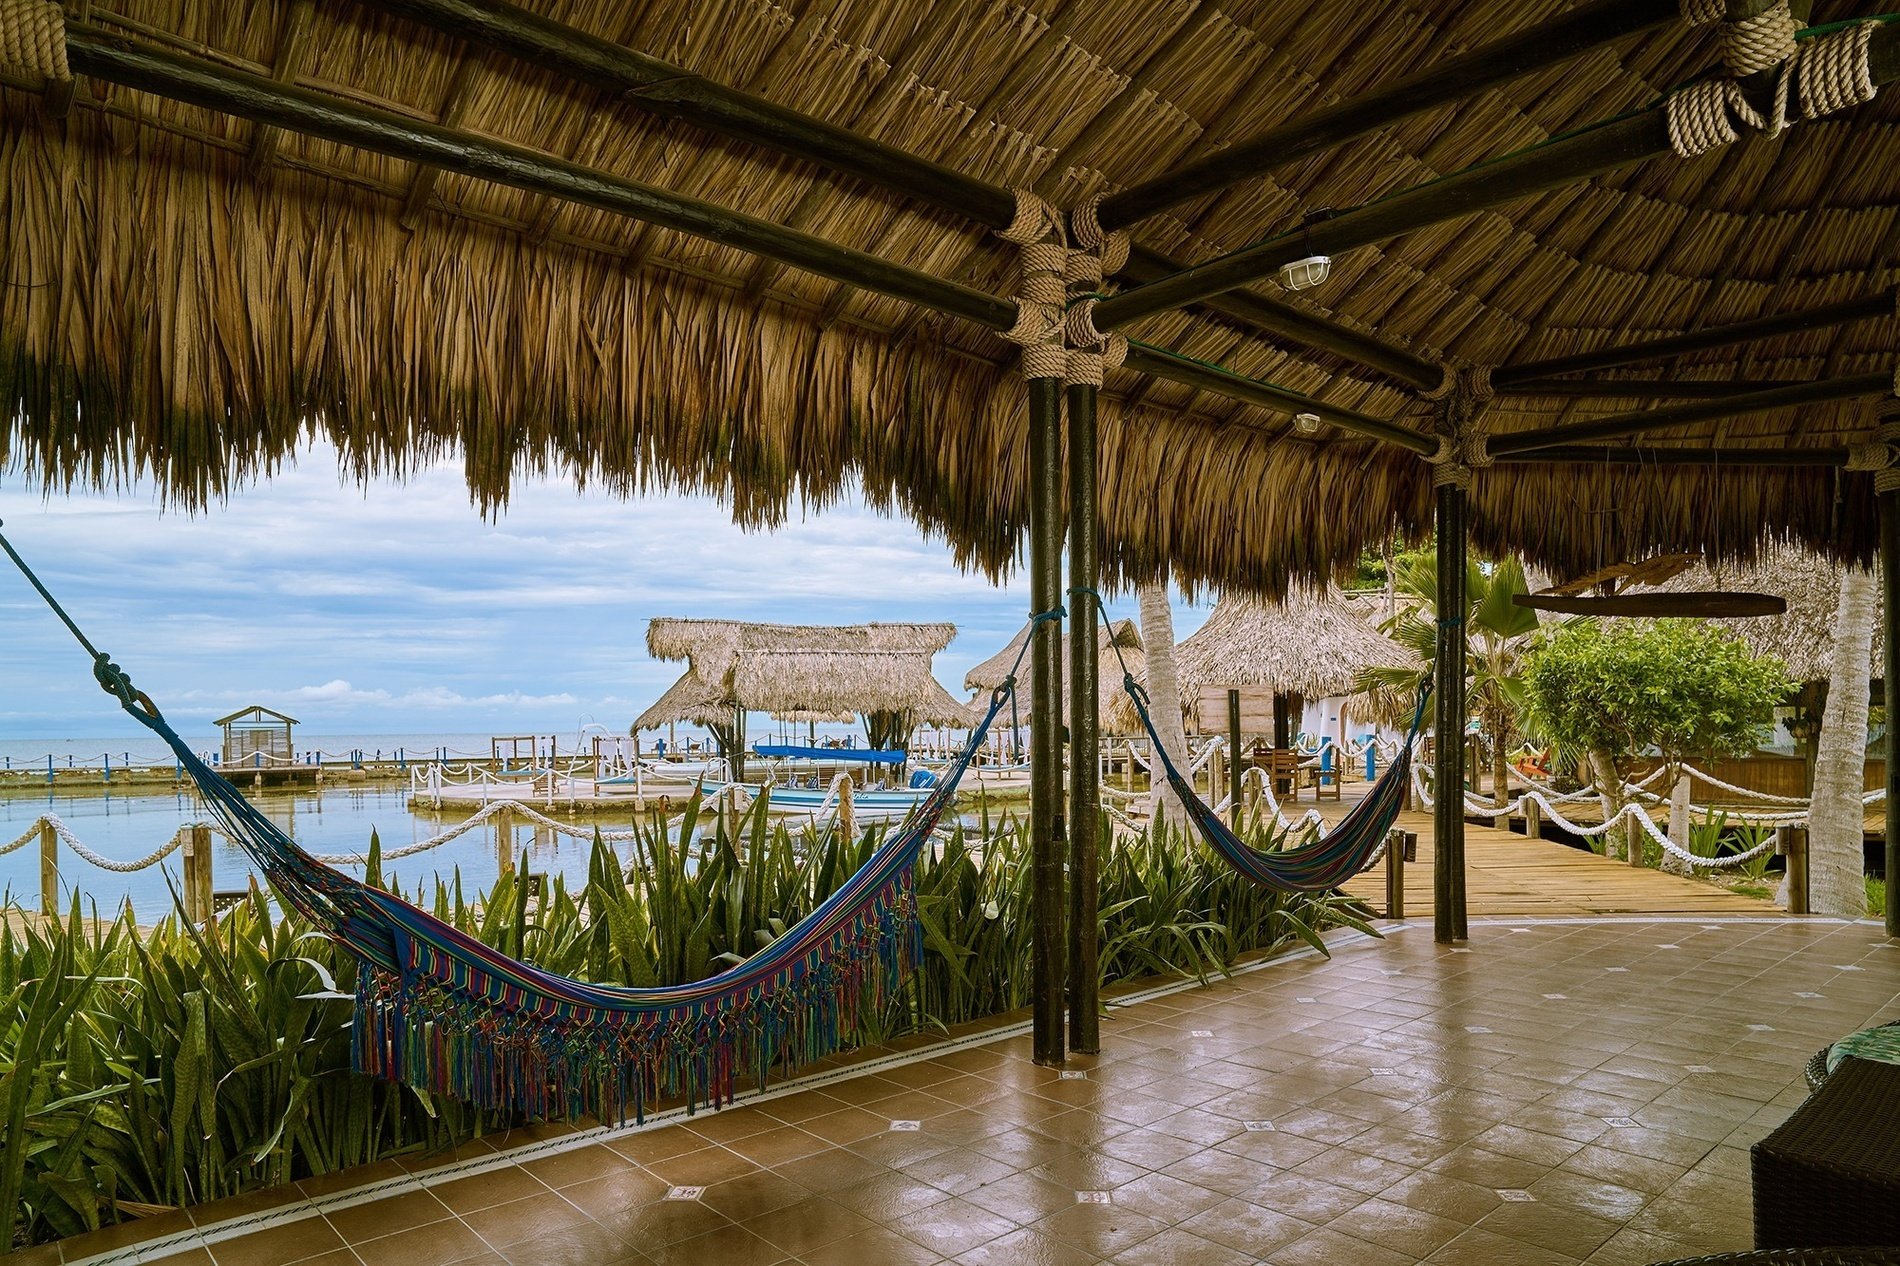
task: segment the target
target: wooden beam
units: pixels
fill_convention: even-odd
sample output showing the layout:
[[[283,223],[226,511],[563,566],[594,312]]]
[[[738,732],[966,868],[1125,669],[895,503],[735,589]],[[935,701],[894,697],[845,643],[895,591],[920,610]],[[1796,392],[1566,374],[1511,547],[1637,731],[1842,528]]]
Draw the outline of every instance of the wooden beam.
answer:
[[[282,128],[669,228],[1000,331],[1015,323],[1015,303],[914,269],[721,207],[526,148],[291,85],[155,47],[83,23],[68,22],[68,58],[77,73]],[[1130,367],[1233,399],[1287,413],[1312,412],[1342,429],[1392,442],[1424,454],[1436,445],[1406,428],[1157,348],[1134,348],[1127,359]]]
[[[1802,404],[1894,394],[1896,381],[1892,370],[1807,383],[1735,397],[1618,415],[1593,421],[1491,436],[1486,449],[1494,458],[1557,446],[1614,438]]]
[[[308,38],[314,7],[314,0],[293,0],[279,36],[273,78],[280,83],[294,83],[307,62]],[[260,125],[255,131],[247,161],[248,170],[254,178],[264,173],[274,158],[281,135],[280,129]]]
[[[1870,295],[1799,310],[1781,312],[1755,319],[1561,357],[1503,367],[1492,372],[1493,387],[1500,390],[1556,375],[1595,370],[1870,319],[1895,316],[1900,289],[1889,288]]]
[[[1208,157],[1125,189],[1104,200],[1099,215],[1106,228],[1123,228],[1174,206],[1291,164],[1427,110],[1476,96],[1485,89],[1677,19],[1677,6],[1658,0],[1597,0],[1564,15],[1431,66],[1380,90],[1303,115]]]
[[[365,4],[510,55],[610,94],[627,105],[768,148],[921,200],[996,230],[1007,226],[1014,214],[1012,192],[900,149],[823,122],[501,0],[361,0]],[[1416,387],[1434,387],[1443,377],[1437,365],[1366,332],[1258,295],[1227,296],[1219,308],[1226,316],[1253,323],[1296,343],[1333,351]],[[1179,272],[1182,262],[1138,247],[1130,260],[1130,276],[1151,279]],[[1072,3],[1043,35],[1058,42],[1082,12]]]
[[[1343,430],[1391,443],[1423,456],[1437,451],[1436,439],[1388,421],[1328,403],[1273,384],[1151,346],[1137,345],[1130,346],[1125,365],[1143,373],[1293,415],[1307,411]]]
[[[1570,398],[1691,399],[1729,398],[1797,385],[1797,380],[1767,380],[1745,381],[1681,379],[1629,379],[1607,380],[1540,379],[1515,382],[1507,386],[1493,385],[1498,395],[1525,396],[1550,396]]]
[[[483,74],[487,57],[485,50],[471,49],[464,52],[453,73],[439,112],[440,125],[458,129],[465,120],[473,90]],[[441,168],[423,163],[413,172],[397,221],[404,229],[414,229],[428,210]]]
[[[1286,264],[1312,255],[1335,255],[1654,158],[1672,155],[1665,103],[1659,103],[1378,199],[1111,297],[1098,305],[1093,316],[1099,329],[1119,327],[1153,313],[1180,307],[1268,277]],[[1870,40],[1871,77],[1877,86],[1900,78],[1900,24],[1877,25]]]
[[[1226,317],[1276,334],[1294,343],[1331,352],[1416,388],[1435,388],[1442,382],[1444,371],[1438,363],[1379,337],[1257,291],[1237,290],[1208,299],[1203,306]],[[1155,280],[1180,270],[1179,263],[1148,247],[1132,246],[1129,260],[1119,277],[1137,283]]]
[[[1568,445],[1494,456],[1499,464],[1628,464],[1658,466],[1702,465],[1721,467],[1843,467],[1850,452],[1842,447],[1791,448],[1785,447],[1763,448],[1670,448]]]
[[[919,156],[725,86],[668,63],[501,0],[361,0],[366,5],[481,44],[602,89],[646,111],[688,122],[740,140],[781,150],[887,187],[906,192],[996,228],[1010,223],[1014,202],[1008,191]]]
[[[68,58],[76,71],[121,85],[395,157],[565,200],[676,230],[1000,330],[1014,323],[1015,305],[1010,301],[750,216],[521,147],[222,67],[123,38],[84,23],[68,22]]]

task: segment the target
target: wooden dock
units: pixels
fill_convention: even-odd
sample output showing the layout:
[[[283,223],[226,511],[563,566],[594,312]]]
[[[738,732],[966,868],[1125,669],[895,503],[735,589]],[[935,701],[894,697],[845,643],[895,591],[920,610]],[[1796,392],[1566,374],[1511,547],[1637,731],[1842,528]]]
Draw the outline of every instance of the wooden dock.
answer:
[[[1782,911],[1771,902],[1739,894],[1706,879],[1675,875],[1626,863],[1552,841],[1536,839],[1468,821],[1465,828],[1467,912],[1471,916],[1712,915],[1774,915]],[[1409,811],[1400,815],[1398,827],[1418,834],[1417,859],[1405,867],[1405,913],[1409,920],[1430,920],[1433,915],[1433,833],[1430,813]],[[1387,874],[1383,862],[1347,885],[1347,891],[1384,910]],[[1330,801],[1320,807],[1330,821],[1338,815]]]

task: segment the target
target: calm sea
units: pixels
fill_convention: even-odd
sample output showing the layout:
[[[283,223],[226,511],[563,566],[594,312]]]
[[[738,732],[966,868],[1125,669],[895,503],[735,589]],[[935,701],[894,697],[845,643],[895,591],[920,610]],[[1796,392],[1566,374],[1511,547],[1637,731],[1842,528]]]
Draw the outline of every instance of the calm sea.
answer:
[[[321,791],[267,791],[248,794],[253,804],[296,841],[315,853],[362,852],[374,829],[386,852],[432,836],[469,816],[462,811],[409,811],[407,788],[355,789],[332,788]],[[210,819],[196,795],[104,795],[103,794],[0,797],[0,847],[22,833],[42,814],[55,814],[91,851],[119,863],[143,858],[164,844],[183,825]],[[183,859],[176,852],[162,864],[128,874],[100,869],[61,846],[60,863],[62,906],[75,889],[105,913],[130,899],[139,918],[147,921],[172,910],[173,900],[166,876],[177,884]],[[493,819],[438,848],[384,865],[408,892],[437,878],[450,881],[458,871],[470,895],[490,886],[498,874],[502,840]],[[517,824],[510,829],[509,855],[530,851],[530,869],[567,876],[571,886],[585,880],[591,842]],[[0,887],[14,903],[36,908],[40,898],[40,860],[37,842],[0,857]],[[227,840],[214,835],[214,887],[219,891],[245,888],[253,871],[249,858]],[[625,828],[632,823],[631,807],[623,818],[599,818],[604,829]],[[361,875],[361,866],[344,866],[351,873]]]

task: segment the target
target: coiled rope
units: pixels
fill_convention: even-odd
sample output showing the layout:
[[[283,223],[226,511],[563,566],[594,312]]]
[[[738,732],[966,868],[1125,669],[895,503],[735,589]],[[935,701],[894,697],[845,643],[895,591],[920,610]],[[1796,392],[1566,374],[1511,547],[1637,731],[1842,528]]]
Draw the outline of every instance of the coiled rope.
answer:
[[[1872,100],[1878,91],[1872,77],[1869,47],[1875,23],[1865,22],[1803,41],[1796,39],[1800,28],[1784,0],[1751,18],[1723,24],[1721,54],[1727,75],[1684,86],[1668,98],[1666,108],[1671,147],[1680,158],[1694,157],[1737,140],[1743,125],[1773,138],[1798,118],[1811,120]],[[1767,116],[1756,109],[1738,80],[1777,68],[1773,104]],[[1723,7],[1713,0],[1696,3],[1685,0],[1684,13],[1691,21],[1710,21],[1709,14]]]
[[[60,5],[49,0],[0,0],[0,68],[33,80],[64,82],[72,78],[67,59],[64,14]]]
[[[1021,348],[1021,368],[1024,378],[1063,378],[1066,374],[1065,324],[1066,272],[1069,252],[1063,237],[1063,218],[1051,204],[1029,190],[1015,189],[1015,210],[1011,223],[997,234],[1019,248],[1016,321],[1003,337]]]

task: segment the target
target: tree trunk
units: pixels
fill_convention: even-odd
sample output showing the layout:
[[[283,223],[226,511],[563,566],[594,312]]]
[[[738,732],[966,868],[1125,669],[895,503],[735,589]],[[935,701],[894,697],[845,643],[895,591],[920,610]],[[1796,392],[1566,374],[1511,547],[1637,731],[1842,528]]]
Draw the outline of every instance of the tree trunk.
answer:
[[[1674,780],[1670,805],[1668,835],[1672,842],[1684,852],[1693,852],[1691,845],[1691,779],[1679,769]],[[1666,851],[1660,864],[1663,870],[1673,873],[1687,875],[1693,873],[1689,863]]]
[[[1508,761],[1500,726],[1492,741],[1492,753],[1491,770],[1493,801],[1494,805],[1501,807],[1507,804],[1510,796]],[[1508,831],[1510,823],[1509,815],[1499,815],[1493,818],[1494,828]]]
[[[1146,658],[1147,688],[1153,722],[1170,760],[1185,773],[1187,762],[1187,748],[1176,668],[1171,606],[1165,582],[1144,584],[1138,590],[1140,623]],[[1149,805],[1151,821],[1163,815],[1178,826],[1185,821],[1182,805],[1163,775],[1156,760]]]
[[[1872,572],[1858,567],[1844,571],[1834,629],[1834,644],[1827,697],[1816,758],[1809,828],[1810,912],[1817,914],[1860,918],[1866,914],[1863,841],[1863,795],[1865,771],[1870,648],[1877,607],[1877,585]]]
[[[1622,781],[1610,752],[1594,749],[1587,753],[1591,773],[1598,791],[1604,819],[1606,823],[1622,810],[1625,802],[1622,790]],[[1609,830],[1602,836],[1605,856],[1616,856],[1618,852],[1617,840],[1622,842],[1622,855],[1634,864],[1640,864],[1642,853],[1640,843],[1631,850],[1630,845],[1640,827]]]

